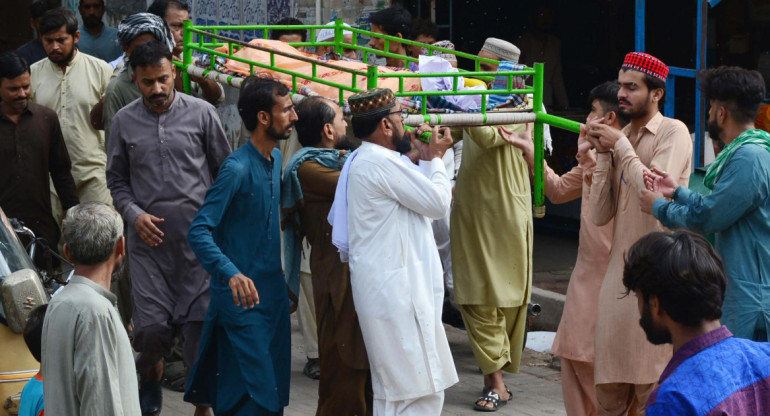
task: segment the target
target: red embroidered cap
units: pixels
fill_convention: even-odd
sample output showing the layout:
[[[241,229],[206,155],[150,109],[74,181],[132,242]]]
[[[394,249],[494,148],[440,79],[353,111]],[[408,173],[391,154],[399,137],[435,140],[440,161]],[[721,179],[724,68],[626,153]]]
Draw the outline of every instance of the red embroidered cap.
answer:
[[[631,52],[626,55],[621,69],[627,70],[629,69],[641,72],[665,81],[669,72],[669,68],[659,59],[649,54],[640,52]]]

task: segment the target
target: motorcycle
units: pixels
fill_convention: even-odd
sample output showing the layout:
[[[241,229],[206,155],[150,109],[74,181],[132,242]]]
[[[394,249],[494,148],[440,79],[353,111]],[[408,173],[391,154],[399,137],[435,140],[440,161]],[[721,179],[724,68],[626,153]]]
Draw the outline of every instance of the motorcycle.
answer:
[[[36,375],[40,366],[29,351],[22,335],[27,316],[38,306],[47,303],[51,296],[67,282],[74,272],[74,267],[44,243],[35,237],[35,233],[18,221],[7,218],[0,207],[0,290],[3,294],[0,298],[0,382],[0,416],[17,415],[21,391],[28,380]],[[52,272],[38,269],[31,259],[41,250],[47,250],[52,255],[62,260],[62,271]],[[26,249],[21,241],[20,235],[31,241]]]

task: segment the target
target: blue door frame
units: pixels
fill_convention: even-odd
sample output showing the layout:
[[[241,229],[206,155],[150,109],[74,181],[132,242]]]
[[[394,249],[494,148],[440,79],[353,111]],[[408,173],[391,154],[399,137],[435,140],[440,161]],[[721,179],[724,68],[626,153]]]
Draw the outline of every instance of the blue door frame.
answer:
[[[675,95],[676,77],[695,78],[695,133],[693,163],[696,168],[703,165],[703,153],[705,117],[706,104],[700,90],[700,81],[696,76],[698,72],[706,67],[706,61],[707,39],[706,35],[707,25],[707,17],[709,2],[713,6],[722,0],[697,0],[697,15],[696,42],[697,48],[695,69],[671,67],[666,83],[666,103],[664,107],[664,115],[668,117],[674,117],[675,103]],[[635,0],[635,51],[645,52],[645,0]]]

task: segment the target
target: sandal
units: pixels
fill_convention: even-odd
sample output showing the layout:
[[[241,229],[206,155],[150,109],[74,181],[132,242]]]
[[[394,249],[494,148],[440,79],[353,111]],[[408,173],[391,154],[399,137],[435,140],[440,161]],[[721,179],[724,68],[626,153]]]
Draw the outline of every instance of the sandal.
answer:
[[[495,412],[508,403],[512,398],[512,394],[509,388],[506,385],[506,391],[509,395],[509,399],[504,401],[500,399],[500,395],[492,390],[490,386],[484,388],[482,396],[477,399],[474,405],[474,410],[484,412]],[[478,404],[483,401],[488,403],[492,403],[492,407],[487,406]]]
[[[320,364],[319,359],[309,359],[303,369],[303,374],[308,377],[314,380],[320,379]]]

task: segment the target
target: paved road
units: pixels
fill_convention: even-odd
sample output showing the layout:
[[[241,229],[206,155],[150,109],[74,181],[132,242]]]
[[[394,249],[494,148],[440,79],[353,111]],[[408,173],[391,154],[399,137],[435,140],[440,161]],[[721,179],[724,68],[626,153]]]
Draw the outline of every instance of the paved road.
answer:
[[[559,372],[549,366],[551,359],[550,355],[536,353],[527,349],[523,362],[521,374],[506,374],[506,382],[513,392],[514,400],[497,412],[498,415],[523,415],[530,416],[553,415],[565,415],[561,391]],[[477,415],[482,414],[472,411],[472,405],[482,387],[482,377],[475,363],[465,332],[447,326],[447,334],[459,376],[460,382],[446,391],[446,396],[443,415]],[[292,318],[291,400],[285,411],[285,416],[311,416],[315,414],[317,399],[317,382],[302,375],[305,358],[301,337],[296,322],[296,318]],[[182,401],[181,395],[164,389],[164,416],[192,415],[192,406]]]

